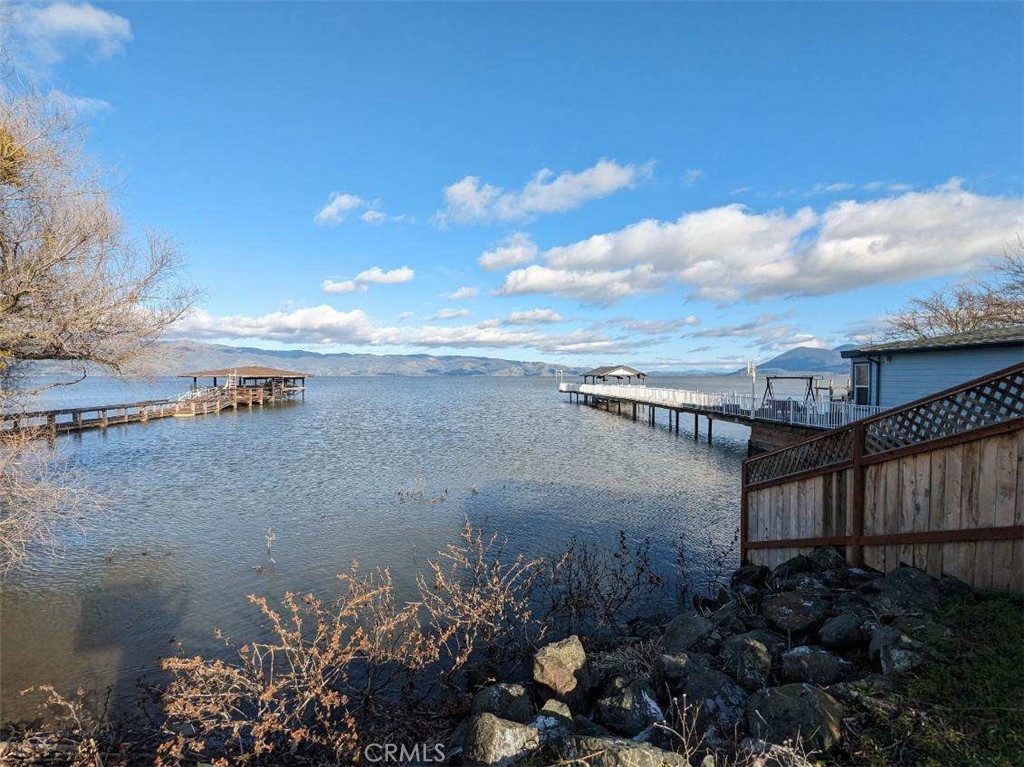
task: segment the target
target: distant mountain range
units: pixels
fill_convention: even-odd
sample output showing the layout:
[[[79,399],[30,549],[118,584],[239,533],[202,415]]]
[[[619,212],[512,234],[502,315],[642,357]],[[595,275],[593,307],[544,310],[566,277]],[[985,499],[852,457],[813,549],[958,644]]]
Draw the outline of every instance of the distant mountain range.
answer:
[[[185,340],[159,342],[141,372],[151,375],[171,375],[198,370],[231,368],[252,365],[291,369],[319,376],[555,376],[559,370],[571,377],[589,368],[477,356],[413,354],[409,355],[377,354],[322,353],[303,350],[270,350],[248,347],[238,347]],[[844,345],[831,349],[797,346],[759,365],[759,373],[846,373],[850,365],[839,353],[854,346]],[[722,371],[689,369],[685,371],[652,371],[651,376],[694,375],[723,375]],[[38,373],[64,372],[69,366],[59,363],[37,363],[34,367]],[[734,371],[732,375],[746,374],[744,368]]]
[[[852,344],[845,344],[831,349],[802,346],[796,347],[758,365],[758,372],[767,373],[847,373],[850,367],[849,361],[842,358],[841,352],[848,349],[857,348]],[[746,374],[746,368],[735,371],[735,374]]]
[[[570,370],[564,366],[545,363],[472,356],[456,356],[326,353],[298,350],[271,350],[187,341],[168,341],[160,343],[146,366],[146,372],[155,375],[172,375],[189,371],[257,365],[296,370],[319,376],[534,376],[554,376],[559,369]]]

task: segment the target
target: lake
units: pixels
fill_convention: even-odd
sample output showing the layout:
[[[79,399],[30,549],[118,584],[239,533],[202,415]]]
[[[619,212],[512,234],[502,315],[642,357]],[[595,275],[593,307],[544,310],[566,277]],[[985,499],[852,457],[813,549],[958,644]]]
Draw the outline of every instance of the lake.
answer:
[[[337,593],[334,575],[356,558],[363,566],[390,565],[401,594],[407,595],[413,576],[445,541],[455,538],[465,519],[508,538],[508,548],[534,555],[559,551],[570,536],[611,547],[622,529],[632,542],[651,536],[658,569],[669,575],[678,537],[687,540],[686,572],[697,579],[703,571],[709,536],[727,548],[739,523],[740,465],[746,453],[747,429],[723,422],[716,425],[714,445],[694,441],[686,417],[679,435],[616,415],[569,403],[551,378],[376,378],[311,378],[305,402],[198,418],[166,419],[59,438],[63,456],[106,501],[104,509],[60,533],[56,556],[40,553],[5,579],[0,600],[0,716],[7,722],[32,714],[34,709],[17,693],[32,684],[52,683],[62,690],[114,687],[115,701],[130,698],[137,678],[154,673],[154,660],[182,643],[187,654],[218,652],[214,628],[240,640],[254,635],[260,624],[245,595],[260,594],[275,600],[286,591]],[[184,382],[171,378],[131,384],[100,378],[44,395],[33,407],[114,403],[177,394]],[[746,378],[652,379],[654,384],[717,391],[746,390]],[[421,489],[427,497],[448,493],[443,503],[400,499],[399,493]],[[274,571],[253,569],[266,563],[266,534],[273,528]]]

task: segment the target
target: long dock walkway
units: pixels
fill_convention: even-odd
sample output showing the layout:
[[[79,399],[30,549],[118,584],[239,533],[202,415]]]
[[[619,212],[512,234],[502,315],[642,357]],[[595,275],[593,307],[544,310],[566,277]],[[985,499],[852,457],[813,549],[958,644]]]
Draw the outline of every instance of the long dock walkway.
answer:
[[[735,393],[711,393],[670,388],[612,384],[587,384],[561,383],[558,391],[568,394],[569,400],[622,414],[624,410],[634,420],[644,417],[652,425],[657,424],[657,412],[660,408],[668,413],[669,427],[679,434],[681,414],[692,414],[694,419],[693,435],[696,441],[700,437],[699,420],[703,415],[707,422],[707,442],[712,442],[714,420],[721,420],[749,426],[752,430],[751,442],[753,447],[761,449],[789,444],[879,413],[883,408],[845,402],[786,399],[759,400],[750,395]]]
[[[176,399],[150,400],[119,404],[6,413],[0,414],[0,430],[28,431],[53,436],[122,424],[141,423],[168,417],[190,417],[215,414],[228,409],[261,407],[279,400],[261,387],[212,387],[192,391]]]

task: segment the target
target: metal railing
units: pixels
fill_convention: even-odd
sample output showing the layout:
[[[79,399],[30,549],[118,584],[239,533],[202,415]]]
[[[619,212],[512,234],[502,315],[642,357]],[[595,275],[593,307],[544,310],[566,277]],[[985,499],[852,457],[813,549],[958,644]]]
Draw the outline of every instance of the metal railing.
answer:
[[[886,409],[878,406],[858,405],[850,402],[820,401],[806,401],[795,399],[780,399],[764,400],[740,393],[712,393],[680,389],[625,385],[581,384],[575,389],[561,389],[572,384],[562,384],[559,391],[576,391],[583,394],[625,400],[662,407],[696,409],[752,419],[829,429],[839,427],[882,412]]]

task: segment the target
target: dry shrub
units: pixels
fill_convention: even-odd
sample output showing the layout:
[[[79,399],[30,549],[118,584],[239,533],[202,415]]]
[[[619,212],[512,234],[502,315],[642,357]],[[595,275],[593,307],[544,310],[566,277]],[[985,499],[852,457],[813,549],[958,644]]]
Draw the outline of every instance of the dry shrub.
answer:
[[[533,618],[530,603],[530,596],[540,559],[528,559],[519,553],[504,564],[504,543],[494,534],[488,535],[474,528],[467,520],[457,542],[448,543],[429,564],[430,578],[421,574],[417,578],[421,606],[429,626],[427,643],[432,644],[443,672],[451,672],[465,665],[475,651],[485,651],[492,660],[500,659],[510,647],[522,646],[536,638],[539,628]]]
[[[447,678],[478,651],[494,658],[530,635],[529,586],[535,562],[519,556],[506,565],[501,562],[502,549],[496,538],[476,530],[467,522],[458,543],[448,544],[430,564],[431,580],[419,576],[420,599],[401,607],[396,605],[392,581],[387,569],[361,576],[356,566],[340,576],[345,590],[333,603],[325,604],[313,595],[285,595],[282,614],[271,608],[263,598],[249,596],[268,622],[270,639],[243,645],[232,660],[180,657],[164,659],[161,667],[173,676],[162,697],[169,739],[161,746],[162,759],[172,762],[193,758],[228,758],[232,764],[278,763],[284,759],[359,763],[361,745],[416,728],[418,738],[446,734],[450,720],[439,706],[429,707],[422,700],[432,681]]]
[[[664,652],[660,640],[649,640],[623,645],[612,650],[593,653],[589,659],[590,666],[598,671],[607,671],[619,676],[624,676],[632,678],[648,676],[654,668],[660,656]]]
[[[664,586],[663,578],[653,569],[651,558],[651,542],[649,537],[631,547],[624,531],[620,531],[617,546],[609,550],[571,538],[562,554],[557,558],[545,561],[543,572],[537,583],[537,595],[544,605],[544,620],[572,631],[592,627],[618,628],[623,619],[636,612],[639,605],[660,596]]]
[[[66,765],[73,767],[101,767],[105,764],[102,744],[110,740],[105,711],[99,716],[90,715],[85,691],[79,688],[72,697],[65,697],[49,684],[23,690],[21,695],[40,694],[44,697],[39,705],[41,713],[47,714],[48,723],[45,728],[20,733],[19,737],[0,744],[0,764],[43,764]]]

